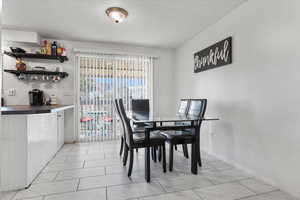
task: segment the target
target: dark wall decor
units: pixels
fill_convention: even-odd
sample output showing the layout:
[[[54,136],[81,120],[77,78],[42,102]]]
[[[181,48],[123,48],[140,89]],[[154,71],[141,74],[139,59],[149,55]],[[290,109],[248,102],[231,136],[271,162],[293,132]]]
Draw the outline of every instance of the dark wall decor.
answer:
[[[225,39],[194,54],[194,72],[196,73],[211,69],[232,63],[232,37],[229,37]]]

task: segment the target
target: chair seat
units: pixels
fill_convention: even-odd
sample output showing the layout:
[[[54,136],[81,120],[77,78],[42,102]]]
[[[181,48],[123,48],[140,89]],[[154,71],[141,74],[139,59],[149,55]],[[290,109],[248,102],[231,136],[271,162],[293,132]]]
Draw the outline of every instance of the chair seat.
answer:
[[[150,143],[154,145],[159,145],[164,143],[166,139],[165,137],[159,134],[159,131],[155,132],[151,132],[150,135]],[[138,132],[134,134],[133,133],[133,138],[134,144],[141,145],[145,145],[145,133],[143,132]]]
[[[137,133],[141,132],[145,132],[145,127],[132,127],[132,130],[134,134]]]
[[[195,138],[195,135],[193,131],[187,130],[183,130],[185,131],[164,131],[159,133],[166,138],[168,140],[172,141],[172,142],[176,141],[178,142],[182,141],[182,142],[187,140],[191,140]]]
[[[137,132],[145,132],[145,128],[148,127],[152,127],[152,125],[150,124],[144,124],[144,126],[133,126],[132,129],[134,133]]]

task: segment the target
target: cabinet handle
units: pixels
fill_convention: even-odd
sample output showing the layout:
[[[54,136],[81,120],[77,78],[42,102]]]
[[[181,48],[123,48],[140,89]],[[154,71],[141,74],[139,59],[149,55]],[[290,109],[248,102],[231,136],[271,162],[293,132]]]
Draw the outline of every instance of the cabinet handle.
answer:
[[[62,115],[58,115],[58,117],[62,117]]]

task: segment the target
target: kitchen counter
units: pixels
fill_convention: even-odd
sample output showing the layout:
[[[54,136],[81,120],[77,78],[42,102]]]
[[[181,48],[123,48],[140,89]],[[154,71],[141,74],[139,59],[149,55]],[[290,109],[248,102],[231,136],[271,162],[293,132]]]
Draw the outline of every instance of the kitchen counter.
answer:
[[[36,114],[49,113],[56,112],[72,108],[74,108],[74,105],[62,105],[38,106],[20,105],[10,105],[12,106],[7,106],[1,107],[1,111],[2,115],[13,115],[32,114]]]
[[[0,132],[1,150],[4,152],[11,152],[8,154],[4,154],[1,158],[1,186],[3,190],[16,190],[25,188],[29,186],[41,172],[47,164],[54,156],[68,139],[69,136],[75,136],[74,128],[74,105],[40,106],[33,106],[19,105],[17,106],[10,106],[2,107],[1,110],[2,114]]]

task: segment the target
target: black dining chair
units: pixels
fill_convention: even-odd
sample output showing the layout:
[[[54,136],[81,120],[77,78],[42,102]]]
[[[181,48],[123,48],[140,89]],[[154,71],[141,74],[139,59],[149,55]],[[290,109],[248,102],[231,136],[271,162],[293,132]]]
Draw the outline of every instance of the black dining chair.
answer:
[[[114,107],[116,112],[118,116],[121,121],[123,133],[121,135],[121,141],[120,152],[120,156],[122,156],[124,150],[125,142],[126,135],[125,132],[125,128],[121,118],[121,116],[118,103],[118,99],[115,99],[114,102]],[[141,127],[137,127],[133,129],[133,134],[135,133],[142,132],[145,130],[140,128]]]
[[[207,103],[207,99],[191,99],[190,105],[188,111],[187,116],[196,116],[200,118],[203,118],[205,114],[206,110]],[[198,146],[199,156],[198,160],[199,166],[202,166],[200,150],[200,146]],[[184,132],[190,133],[194,131],[195,130],[184,130]],[[199,130],[200,132],[200,129]]]
[[[161,132],[160,134],[166,137],[166,141],[170,144],[169,153],[169,170],[172,171],[173,169],[173,149],[174,145],[179,144],[185,144],[183,145],[190,144],[194,144],[192,145],[198,144],[198,146],[196,146],[198,153],[199,157],[195,159],[199,162],[200,167],[201,166],[200,147],[199,141],[195,140],[199,137],[196,137],[197,135],[200,136],[200,129],[202,121],[201,119],[204,117],[205,112],[207,103],[207,99],[192,99],[190,103],[189,110],[186,117],[199,118],[199,124],[197,124],[199,132],[195,132],[195,129],[178,131],[169,131]]]
[[[181,115],[183,116],[187,115],[189,109],[190,103],[190,99],[181,99],[180,102],[179,107],[177,113],[177,115]],[[188,149],[187,144],[182,144],[182,148],[184,156],[187,158],[189,157],[188,154]],[[184,125],[184,123],[182,122],[178,122],[174,124],[180,125]],[[175,145],[175,150],[177,150],[177,145]]]
[[[158,132],[150,133],[150,137],[149,144],[146,143],[145,136],[145,132],[137,132],[134,134],[131,126],[130,121],[127,116],[125,111],[122,99],[118,99],[118,105],[121,118],[123,124],[125,128],[125,143],[123,164],[126,165],[128,155],[128,151],[129,153],[130,158],[129,162],[128,175],[130,177],[132,172],[134,155],[134,149],[145,148],[146,148],[148,144],[150,147],[158,147],[162,146],[162,151],[163,163],[162,161],[163,168],[163,172],[166,172],[166,163],[165,142],[165,137],[161,136]]]

